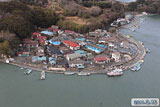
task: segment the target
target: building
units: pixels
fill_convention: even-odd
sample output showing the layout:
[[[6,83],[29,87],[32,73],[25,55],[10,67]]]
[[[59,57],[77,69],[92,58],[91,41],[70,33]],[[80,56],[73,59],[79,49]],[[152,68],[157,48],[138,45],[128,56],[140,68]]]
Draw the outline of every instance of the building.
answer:
[[[17,52],[17,54],[18,56],[27,57],[30,55],[30,52]]]
[[[61,52],[59,51],[60,50],[55,47],[50,45],[49,45],[47,49],[50,56],[51,55],[55,57],[60,56],[61,56]]]
[[[68,40],[64,40],[63,43],[65,45],[71,49],[72,50],[76,50],[80,48],[80,45],[74,42],[72,42]]]
[[[94,58],[94,62],[98,64],[102,64],[109,63],[110,62],[110,58],[105,56],[98,56]]]
[[[24,45],[24,46],[32,48],[35,48],[39,46],[39,45],[38,41],[34,41],[30,39],[25,39],[23,43]]]
[[[54,36],[54,32],[53,32],[46,30],[44,31],[43,31],[40,33],[46,35],[50,36]]]
[[[65,30],[64,33],[68,35],[75,35],[76,33],[76,32],[69,30]]]
[[[83,58],[83,54],[75,53],[71,53],[73,54],[68,54],[67,53],[66,58],[68,61],[81,58],[82,56]]]
[[[99,46],[91,44],[88,44],[84,46],[89,50],[98,54],[99,54],[104,51],[105,48],[103,48]]]
[[[38,46],[36,55],[39,56],[44,56],[45,55],[44,52],[44,48],[40,47],[39,48]]]
[[[67,62],[69,63],[69,67],[74,68],[84,68],[84,61],[82,60],[75,60]]]
[[[120,62],[121,57],[119,52],[113,52],[112,55],[112,59],[116,62]]]

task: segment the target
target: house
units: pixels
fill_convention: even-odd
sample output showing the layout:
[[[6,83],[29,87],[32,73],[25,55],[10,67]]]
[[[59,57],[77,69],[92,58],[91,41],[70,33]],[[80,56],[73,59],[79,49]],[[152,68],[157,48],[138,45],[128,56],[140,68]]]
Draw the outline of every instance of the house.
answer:
[[[51,57],[49,57],[49,63],[52,64],[56,64],[55,59]]]
[[[113,58],[115,62],[119,62],[121,58],[120,53],[118,52],[113,52],[112,55],[112,60]]]
[[[32,48],[38,47],[39,45],[38,41],[34,41],[30,39],[25,39],[23,43],[24,45],[24,46]]]
[[[53,25],[50,27],[54,30],[55,29],[59,29],[59,26]]]
[[[37,37],[41,36],[41,34],[37,32],[36,32],[32,33],[32,34],[31,38],[34,39],[38,38]]]
[[[62,54],[66,54],[71,52],[70,51],[68,48],[64,47],[60,47],[59,49]]]
[[[75,60],[67,62],[69,63],[69,67],[74,68],[84,68],[84,61],[82,60]]]
[[[104,51],[104,48],[101,47],[96,45],[91,44],[88,44],[84,46],[89,50],[98,54]]]
[[[104,37],[100,37],[102,38],[99,38],[98,43],[104,43],[104,44],[108,43],[108,38]]]
[[[84,56],[86,56],[86,52],[83,50],[78,50],[74,52],[77,53],[78,53]]]
[[[64,33],[68,35],[75,35],[76,33],[76,32],[69,30],[65,30]]]
[[[18,52],[16,53],[18,56],[27,57],[30,55],[30,52]]]
[[[44,48],[43,47],[39,47],[38,46],[36,55],[39,56],[44,56],[45,55],[44,52]]]
[[[57,48],[53,46],[49,45],[47,49],[50,56],[51,55],[56,57],[57,56],[61,56],[61,53],[58,48]]]
[[[83,54],[75,53],[71,53],[73,54],[68,54],[67,53],[66,58],[68,61],[81,58],[82,56],[83,58]]]
[[[44,31],[43,31],[40,33],[46,35],[50,36],[54,36],[54,32],[53,32],[46,30]]]
[[[109,63],[110,62],[110,58],[105,56],[98,56],[94,58],[94,62],[98,64],[102,64]]]
[[[68,67],[69,65],[68,66],[68,61],[65,59],[63,58],[59,59],[59,57],[56,61],[56,66],[61,67]]]
[[[115,45],[113,43],[109,43],[108,45],[108,49],[113,50]]]
[[[74,42],[72,42],[68,40],[64,40],[63,43],[65,45],[71,49],[72,50],[76,50],[80,48],[80,45]]]

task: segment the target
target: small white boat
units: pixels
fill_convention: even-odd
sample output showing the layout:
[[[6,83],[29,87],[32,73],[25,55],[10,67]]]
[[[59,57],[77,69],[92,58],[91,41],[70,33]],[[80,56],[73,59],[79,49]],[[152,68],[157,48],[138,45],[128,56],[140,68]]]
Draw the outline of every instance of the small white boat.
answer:
[[[119,76],[123,75],[123,70],[121,69],[117,69],[113,70],[111,72],[107,72],[107,75],[110,76]]]
[[[24,69],[22,66],[20,69]]]
[[[9,59],[6,59],[6,63],[8,64],[10,62]]]
[[[68,75],[74,75],[76,73],[72,72],[66,72],[63,74]]]
[[[28,75],[33,71],[31,69],[27,69],[24,73],[24,75]]]
[[[41,78],[40,76],[41,80],[45,80],[46,76],[45,78],[45,71],[42,71],[41,74]]]
[[[89,76],[90,74],[91,73],[81,72],[77,74],[80,76]]]

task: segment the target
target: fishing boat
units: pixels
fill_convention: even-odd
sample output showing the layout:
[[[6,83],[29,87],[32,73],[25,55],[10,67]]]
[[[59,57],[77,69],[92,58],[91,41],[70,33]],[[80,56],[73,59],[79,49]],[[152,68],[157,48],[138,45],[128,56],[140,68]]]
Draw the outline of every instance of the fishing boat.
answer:
[[[138,65],[134,66],[132,69],[131,67],[131,71],[138,71],[142,68],[141,67],[140,65]]]
[[[89,76],[91,74],[89,73],[83,72],[79,72],[78,75],[81,76]]]
[[[110,76],[119,76],[123,75],[123,70],[121,69],[117,69],[113,70],[109,72],[107,72],[107,75]]]
[[[146,53],[151,53],[151,52],[147,47],[146,49]]]
[[[33,71],[31,69],[27,69],[24,73],[24,75],[28,75]]]
[[[40,76],[41,80],[45,80],[45,71],[42,71],[41,74],[41,78]]]
[[[66,72],[63,74],[68,75],[74,75],[76,73],[72,72]]]
[[[6,59],[6,63],[8,64],[10,62],[9,59]]]

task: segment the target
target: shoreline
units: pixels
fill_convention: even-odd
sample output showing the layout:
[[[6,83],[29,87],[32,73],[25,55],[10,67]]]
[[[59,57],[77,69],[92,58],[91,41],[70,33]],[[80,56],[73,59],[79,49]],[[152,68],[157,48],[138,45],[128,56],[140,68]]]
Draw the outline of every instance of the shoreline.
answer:
[[[138,49],[138,51],[136,57],[131,60],[126,63],[122,63],[118,64],[115,66],[113,67],[116,67],[122,65],[123,65],[124,69],[122,70],[125,71],[131,69],[132,67],[136,65],[136,63],[140,61],[141,60],[143,60],[146,54],[146,50],[144,46],[140,43],[132,38],[128,38],[123,35],[123,37],[127,38],[130,42],[131,40],[133,44],[134,43],[137,45]],[[38,66],[34,66],[30,64],[20,64],[15,61],[13,61],[8,64],[16,66],[19,67],[21,67],[34,70],[37,71],[44,71],[48,73],[61,74],[65,74],[65,72],[71,72],[75,74],[77,74],[80,72],[76,71],[77,72],[69,71],[50,71],[45,69],[41,67],[41,68],[36,67]],[[80,71],[82,72],[89,73],[93,75],[94,74],[106,74],[108,70],[109,67],[103,70],[101,70],[91,71],[93,72],[89,71]],[[5,62],[4,58],[3,61],[1,58],[0,62],[5,63]],[[109,66],[111,67],[114,65]]]
[[[83,72],[93,74],[106,74],[109,70],[109,68],[114,66],[115,67],[121,66],[122,64],[123,68],[123,72],[124,71],[131,69],[134,65],[135,67],[135,64],[141,60],[143,60],[146,54],[146,50],[143,44],[142,44],[138,41],[137,41],[133,38],[128,38],[124,35],[119,32],[118,32],[121,36],[129,40],[130,42],[135,44],[136,45],[138,49],[135,57],[133,57],[130,61],[121,63],[114,65],[112,65],[106,68],[107,69],[92,71],[80,71]],[[38,67],[38,66],[34,64],[24,63],[23,64],[16,61],[13,61],[8,64],[16,66],[19,67],[21,67],[34,70],[37,71],[44,71],[50,73],[61,74],[65,74],[65,72],[71,72],[75,74],[77,74],[80,72],[76,71],[77,72],[73,71],[50,71],[43,68],[45,67],[40,66],[42,67]],[[133,23],[140,17],[139,13],[138,15],[135,15],[135,18],[131,21],[132,22],[128,24],[121,27],[120,28],[120,29],[124,27],[125,26],[133,25]],[[5,60],[4,59],[0,59],[0,62],[5,63]]]

